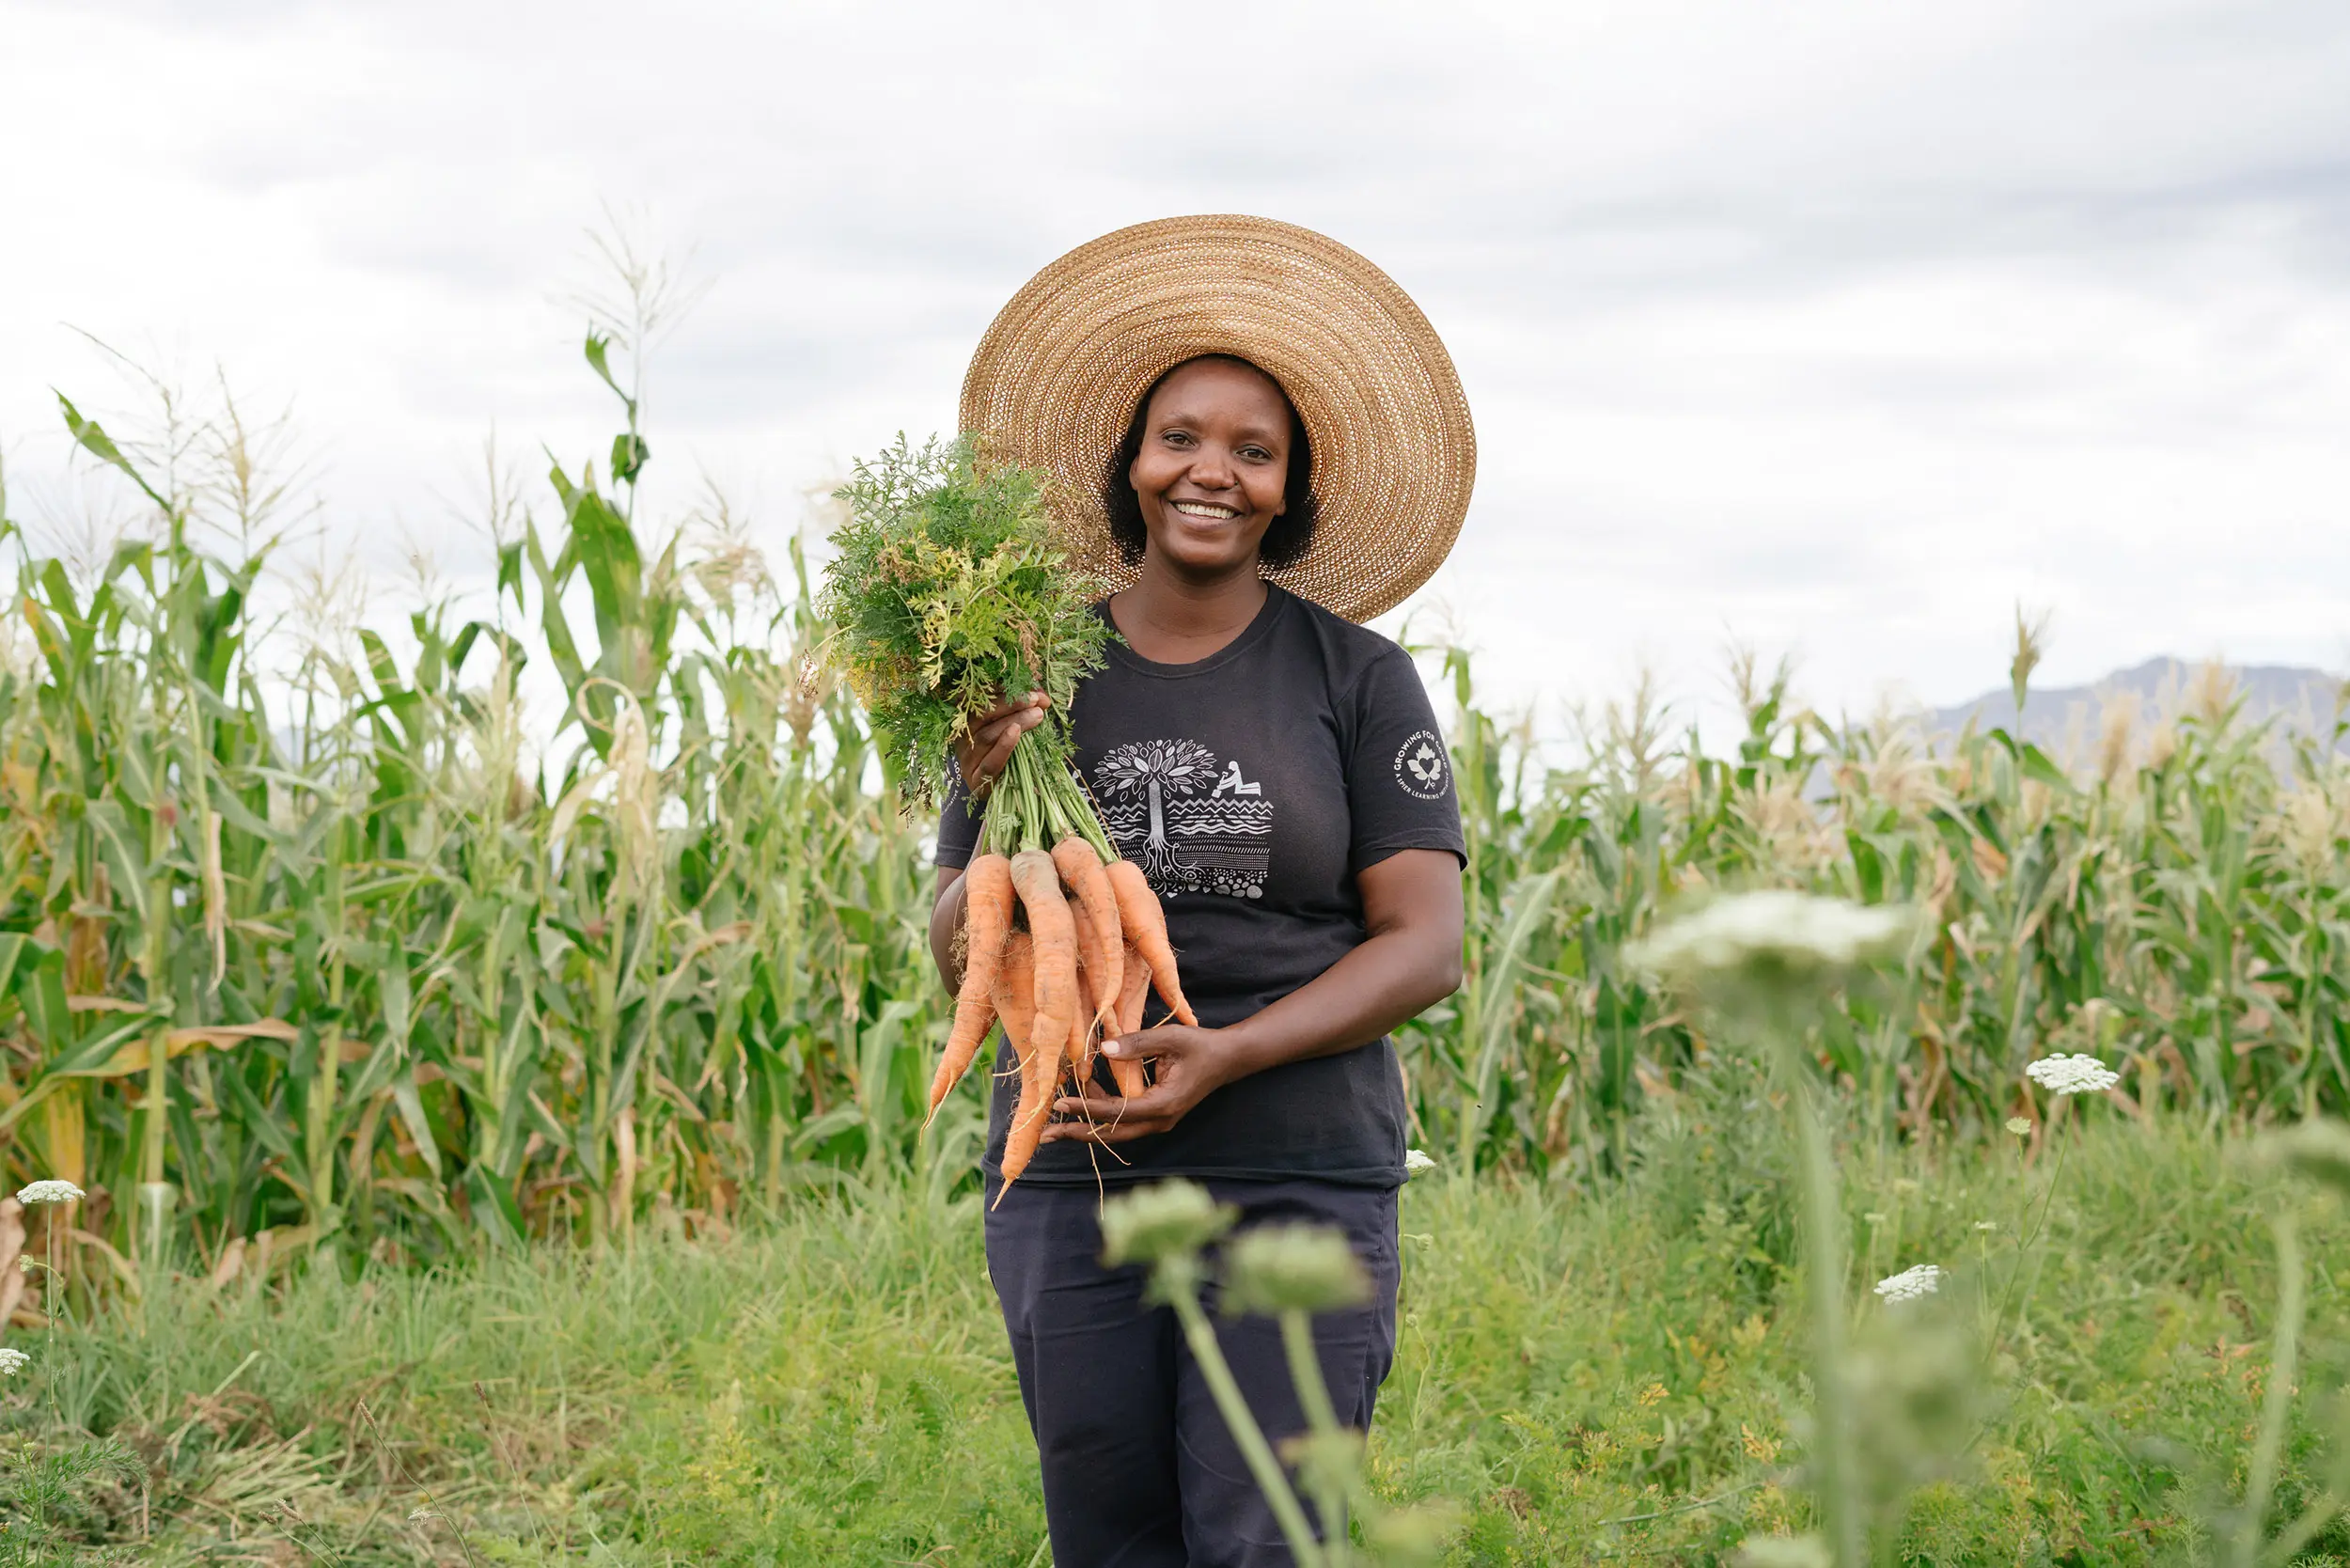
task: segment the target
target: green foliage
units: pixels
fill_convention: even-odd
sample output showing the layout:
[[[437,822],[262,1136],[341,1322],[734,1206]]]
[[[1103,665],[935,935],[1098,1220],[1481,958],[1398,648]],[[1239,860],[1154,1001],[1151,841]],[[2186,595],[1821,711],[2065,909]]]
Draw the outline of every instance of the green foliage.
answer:
[[[261,599],[283,563],[265,478],[229,411],[177,448],[107,431],[74,408],[71,427],[96,472],[150,512],[111,553],[69,560],[0,523],[14,571],[0,672],[0,1180],[69,1177],[91,1190],[67,1271],[76,1298],[128,1294],[137,1270],[259,1271],[313,1247],[424,1262],[538,1236],[614,1237],[664,1215],[715,1228],[750,1198],[902,1174],[947,1190],[968,1181],[980,1120],[978,1078],[921,1137],[922,1092],[949,1012],[928,956],[924,826],[894,809],[897,788],[934,789],[950,704],[890,734],[827,671],[858,645],[931,657],[883,557],[997,562],[1018,591],[954,597],[962,567],[926,578],[949,628],[937,668],[969,694],[1042,682],[1065,698],[1077,655],[1029,665],[1010,604],[1050,604],[1040,637],[1106,635],[1052,558],[1035,479],[947,446],[891,448],[853,487],[845,577],[873,589],[826,621],[797,551],[770,574],[740,536],[635,520],[635,483],[572,459],[535,516],[508,512],[488,604],[426,603],[301,635]],[[2350,1110],[2350,774],[2325,736],[2295,747],[2238,720],[2225,690],[2207,682],[2158,724],[2114,728],[2067,766],[1996,728],[1927,744],[1899,720],[1835,725],[1794,701],[1787,678],[1741,667],[1745,731],[1715,753],[1680,735],[1644,692],[1596,723],[1581,755],[1545,751],[1480,701],[1466,654],[1441,655],[1469,861],[1463,990],[1400,1032],[1416,1143],[1454,1172],[1513,1171],[1594,1192],[1642,1166],[1630,1129],[1660,1112],[1685,1121],[1687,1158],[1715,1162],[1714,1238],[1759,1290],[1792,1251],[1767,1149],[1745,1146],[1736,1105],[1709,1101],[1727,1045],[1622,956],[1679,899],[1707,891],[1778,886],[1928,911],[1914,956],[1835,998],[1816,1043],[1872,1149],[2039,1117],[2020,1068],[2051,1049],[2098,1054],[2138,1112],[2264,1119]],[[1006,776],[990,830],[1033,800],[1071,812],[1065,768]],[[527,676],[560,690],[555,734],[525,723]],[[634,368],[595,348],[634,433]]]
[[[1677,734],[1645,688],[1590,727],[1588,753],[1564,767],[1478,705],[1465,654],[1444,655],[1459,712],[1451,740],[1469,849],[1469,921],[1463,993],[1400,1033],[1423,1137],[1450,1142],[1454,1166],[1518,1167],[1579,1178],[1624,1168],[1623,1128],[1643,1104],[1672,1093],[1716,1045],[1699,1018],[1622,961],[1625,949],[1685,896],[1778,886],[1924,909],[1924,939],[1885,979],[1835,998],[1819,1041],[1824,1068],[1858,1096],[1872,1138],[1992,1130],[2027,1106],[2021,1068],[2049,1051],[2090,1051],[2119,1071],[2133,1104],[2262,1119],[2350,1108],[2350,763],[2337,750],[2343,728],[2295,740],[2242,721],[2230,688],[2207,673],[2157,723],[2118,713],[2067,766],[1997,727],[1931,740],[1899,717],[1837,725],[1794,702],[1788,674],[1735,670],[1747,729],[1725,756]]]
[[[979,1204],[892,1182],[849,1199],[800,1198],[718,1243],[648,1226],[631,1249],[517,1248],[429,1274],[375,1264],[160,1286],[145,1327],[120,1315],[58,1338],[59,1375],[88,1391],[80,1419],[147,1460],[149,1539],[136,1505],[93,1482],[58,1520],[138,1563],[196,1563],[236,1555],[356,1563],[460,1560],[442,1522],[409,1520],[425,1488],[483,1561],[745,1564],[940,1560],[1026,1564],[1044,1535],[1031,1444],[984,1264]],[[1365,1458],[1371,1489],[1387,1505],[1453,1498],[1464,1510],[1445,1561],[1457,1567],[1606,1560],[1725,1562],[1747,1536],[1811,1527],[1802,1495],[1803,1332],[1794,1278],[1759,1293],[1699,1219],[1721,1172],[1643,1158],[1644,1180],[1575,1200],[1506,1174],[1468,1185],[1422,1178],[1402,1193],[1403,1290],[1397,1353]],[[2266,1392],[2280,1271],[2264,1223],[2285,1183],[2234,1143],[2167,1121],[2146,1130],[2106,1119],[2073,1151],[2036,1287],[2018,1304],[2014,1343],[2028,1359],[1966,1464],[1913,1497],[1899,1529],[1900,1561],[2148,1564],[2213,1560],[2225,1546],[2203,1524],[2208,1505],[2239,1495]],[[2013,1212],[2013,1147],[1862,1154],[1847,1168],[1860,1345],[1904,1329],[1868,1283],[1921,1260],[1951,1265],[1950,1301],[1970,1300],[1979,1222]],[[2276,1508],[2286,1516],[2335,1483],[2330,1388],[2350,1366],[2350,1317],[2332,1281],[2350,1275],[2350,1227],[2326,1200],[2304,1221],[2311,1291],[2300,1383],[2278,1461]],[[1950,1412],[1904,1376],[1884,1409],[1886,1443]],[[0,1424],[20,1436],[49,1432],[41,1389],[18,1379],[0,1397]],[[2350,1551],[2340,1528],[2307,1544],[2310,1554]],[[1627,1134],[1636,1154],[1648,1149],[1647,1116]]]
[[[747,1197],[895,1168],[962,1179],[979,1129],[976,1109],[959,1105],[926,1146],[912,1139],[946,1006],[919,974],[927,876],[916,832],[865,785],[873,749],[848,696],[806,674],[820,636],[805,571],[779,595],[754,554],[728,536],[682,566],[682,529],[650,550],[589,473],[556,481],[563,525],[549,540],[525,519],[498,552],[498,596],[482,619],[431,603],[393,627],[266,641],[251,596],[271,557],[271,520],[225,506],[242,452],[226,446],[156,491],[166,510],[93,570],[28,553],[15,573],[18,635],[0,636],[0,1151],[8,1184],[54,1174],[90,1188],[67,1271],[77,1301],[122,1292],[157,1269],[265,1273],[311,1247],[421,1261],[539,1235],[621,1234],[656,1211],[716,1226]],[[562,723],[543,759],[526,737],[521,671],[537,654],[560,681]],[[155,460],[75,414],[82,441],[113,467]]]
[[[820,610],[831,627],[829,653],[869,713],[879,745],[898,765],[901,792],[909,807],[936,806],[954,742],[967,732],[970,720],[1010,697],[1043,691],[1054,704],[1045,723],[1022,740],[1037,778],[1064,776],[1074,760],[1066,715],[1079,680],[1098,666],[1111,630],[1092,608],[1102,586],[1072,568],[1053,541],[1045,475],[985,457],[969,438],[911,448],[901,433],[895,446],[854,468],[854,479],[838,493],[850,516],[834,534]],[[1036,837],[1013,825],[1009,843]],[[990,822],[991,836],[1008,824]]]
[[[83,1439],[53,1444],[18,1436],[0,1440],[0,1568],[30,1568],[79,1559],[73,1547],[119,1529],[123,1488],[135,1488],[141,1471],[134,1452],[114,1438]]]

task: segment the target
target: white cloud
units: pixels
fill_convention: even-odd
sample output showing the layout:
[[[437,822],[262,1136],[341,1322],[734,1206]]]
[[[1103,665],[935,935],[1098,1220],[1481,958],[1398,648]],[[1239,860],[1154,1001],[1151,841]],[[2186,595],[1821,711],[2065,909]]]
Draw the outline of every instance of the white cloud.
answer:
[[[264,406],[290,399],[318,455],[329,527],[386,570],[412,535],[459,570],[479,552],[455,518],[489,428],[533,468],[540,440],[575,464],[609,441],[609,401],[576,364],[582,232],[604,200],[644,206],[714,283],[654,369],[652,500],[682,505],[704,469],[780,531],[806,480],[894,431],[948,426],[964,359],[995,308],[1034,267],[1106,228],[1177,211],[1254,210],[1326,229],[1390,268],[1451,342],[1480,424],[1480,497],[1461,551],[1434,587],[1511,698],[1612,695],[1642,659],[1705,697],[1729,635],[1802,651],[1809,692],[1829,706],[1865,707],[1887,682],[1945,701],[1998,683],[2009,606],[2018,595],[2059,610],[2049,680],[2080,679],[2158,651],[2340,663],[2341,499],[2350,486],[2350,25],[2327,1],[1973,5],[1184,6],[47,5],[0,4],[0,427],[15,477],[55,498],[65,454],[45,388],[110,384],[66,322],[200,372],[215,359]]]

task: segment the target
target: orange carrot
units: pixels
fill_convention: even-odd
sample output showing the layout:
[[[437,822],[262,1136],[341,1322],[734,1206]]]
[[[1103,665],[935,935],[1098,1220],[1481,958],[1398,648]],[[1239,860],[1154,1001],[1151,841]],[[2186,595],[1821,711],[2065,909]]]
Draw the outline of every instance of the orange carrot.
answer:
[[[1155,987],[1178,1023],[1196,1027],[1198,1020],[1183,995],[1174,954],[1167,933],[1163,907],[1140,868],[1122,858],[1108,862],[1104,869],[1115,895],[1122,932],[1148,965]]]
[[[1118,1034],[1121,1037],[1136,1036],[1140,1032],[1145,995],[1151,981],[1148,965],[1130,942],[1125,944],[1123,955],[1123,986],[1116,1004]],[[1148,1084],[1144,1064],[1139,1058],[1111,1057],[1110,1071],[1121,1096],[1132,1097],[1142,1092]]]
[[[1072,919],[1079,979],[1078,1011],[1091,1022],[1104,1019],[1100,980],[1099,934],[1094,925],[1092,914],[1080,898],[1069,898],[1066,902]]]
[[[1010,921],[1012,893],[1008,858],[997,854],[976,856],[964,872],[966,956],[964,979],[958,994],[953,1026],[931,1087],[926,1127],[972,1062],[996,1015],[993,991]]]
[[[1072,904],[1083,954],[1094,969],[1095,994],[1101,1009],[1095,1012],[1096,1021],[1108,1022],[1107,1007],[1114,1002],[1122,988],[1121,913],[1096,850],[1083,837],[1072,835],[1055,846],[1052,856],[1061,878],[1077,896]]]
[[[1098,1043],[1115,1034],[1115,998],[1105,1003],[1101,999],[1093,968],[1087,961],[1085,938],[1081,924],[1076,943],[1079,949],[1079,1003],[1073,1013],[1085,1027],[1073,1029],[1072,1070],[1080,1087],[1091,1076]],[[1074,917],[1080,906],[1073,901],[1070,907]],[[1096,1028],[1097,1020],[1106,1020]]]
[[[1051,856],[1040,851],[1027,851],[1011,857],[1011,880],[1028,917],[1034,957],[1035,1011],[1031,1033],[1033,1048],[1023,1063],[1023,1092],[1008,1135],[1001,1167],[1007,1189],[1026,1166],[1040,1145],[1078,1005],[1075,941],[1072,917]]]
[[[1082,1094],[1092,1071],[1095,1037],[1091,1011],[1082,1004],[1072,1010],[1069,1044],[1065,1063],[1074,1080],[1074,1092]],[[1053,1091],[1057,1095],[1060,1090],[1057,1084]]]
[[[1145,999],[1151,981],[1149,967],[1130,941],[1125,946],[1124,982],[1117,1005],[1119,1032],[1122,1035],[1141,1030]]]
[[[1030,933],[1015,930],[1008,934],[992,988],[994,1006],[1017,1060],[1025,1066],[1031,1056],[1034,1011],[1034,968]]]

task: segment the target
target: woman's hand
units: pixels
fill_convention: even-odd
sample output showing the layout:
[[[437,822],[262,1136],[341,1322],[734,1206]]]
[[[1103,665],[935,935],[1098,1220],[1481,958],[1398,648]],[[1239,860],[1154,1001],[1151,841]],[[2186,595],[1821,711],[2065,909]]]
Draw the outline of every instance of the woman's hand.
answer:
[[[966,792],[975,799],[982,798],[1008,763],[1019,736],[1042,723],[1051,699],[1043,692],[1031,692],[1024,698],[1007,701],[974,718],[964,735],[955,745],[956,757]]]
[[[1261,1068],[1232,1030],[1168,1024],[1104,1043],[1102,1052],[1115,1059],[1153,1059],[1157,1081],[1138,1095],[1125,1099],[1091,1087],[1086,1095],[1058,1098],[1054,1109],[1077,1120],[1052,1122],[1043,1132],[1043,1141],[1075,1140],[1113,1144],[1170,1130],[1214,1090]]]
[[[1452,992],[1461,982],[1465,911],[1459,861],[1451,852],[1410,848],[1366,866],[1357,874],[1368,937],[1315,980],[1247,1018],[1223,1027],[1192,1027],[1170,1024],[1120,1037],[1102,1047],[1115,1059],[1156,1059],[1157,1082],[1130,1100],[1089,1087],[1087,1094],[1058,1098],[1055,1110],[1080,1120],[1050,1124],[1043,1139],[1118,1143],[1169,1130],[1218,1087],[1279,1064],[1328,1056],[1377,1040]]]

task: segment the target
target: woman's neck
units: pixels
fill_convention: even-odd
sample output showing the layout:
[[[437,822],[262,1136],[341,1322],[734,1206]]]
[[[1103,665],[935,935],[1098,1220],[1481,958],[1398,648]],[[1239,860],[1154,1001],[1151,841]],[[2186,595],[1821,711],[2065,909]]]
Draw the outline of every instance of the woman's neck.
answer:
[[[1113,623],[1137,655],[1152,663],[1181,665],[1207,659],[1239,636],[1261,612],[1270,592],[1252,559],[1244,568],[1202,581],[1181,576],[1152,553],[1147,555],[1136,585],[1113,595],[1107,604]]]

